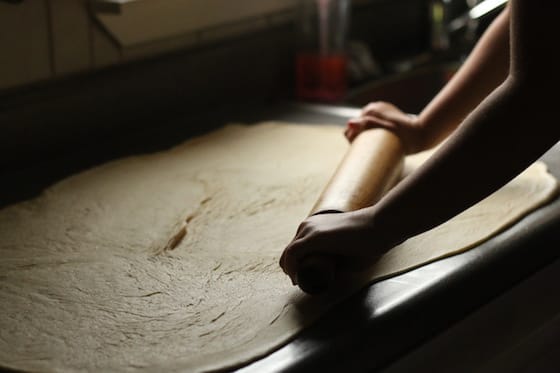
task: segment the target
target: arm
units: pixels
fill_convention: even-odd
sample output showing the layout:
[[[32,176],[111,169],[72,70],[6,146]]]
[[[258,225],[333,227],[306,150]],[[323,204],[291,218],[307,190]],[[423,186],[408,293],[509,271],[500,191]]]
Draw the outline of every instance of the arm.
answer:
[[[433,147],[445,139],[478,104],[507,77],[509,66],[509,26],[510,10],[508,5],[487,29],[481,37],[472,52],[447,84],[431,101],[417,117],[407,115],[391,104],[380,102],[373,102],[364,108],[362,117],[351,120],[346,134],[350,141],[363,129],[380,126],[394,130],[404,141],[408,153],[412,153]]]
[[[423,167],[403,181],[375,206],[346,214],[323,215],[304,221],[294,239],[281,256],[281,266],[294,281],[301,259],[312,252],[338,256],[339,263],[349,270],[370,264],[384,252],[400,242],[440,224],[492,193],[518,174],[558,141],[560,134],[560,126],[556,121],[556,99],[546,92],[560,84],[560,71],[551,61],[547,36],[556,35],[555,18],[560,10],[560,3],[541,0],[511,0],[511,63],[508,78],[468,116],[453,135]]]
[[[377,206],[371,209],[372,219],[387,227],[399,227],[388,242],[399,242],[442,223],[495,191],[521,172],[558,141],[560,136],[560,126],[556,121],[556,98],[548,92],[560,82],[560,71],[551,61],[549,39],[558,34],[553,14],[558,14],[560,6],[557,2],[550,2],[526,0],[511,0],[511,65],[507,79],[468,116],[457,131],[428,164],[407,180]],[[406,222],[402,222],[402,216],[406,216]]]
[[[507,78],[509,68],[510,48],[509,49],[510,8],[509,3],[502,12],[486,30],[465,62],[445,87],[439,92],[419,115],[418,120],[425,132],[423,148],[427,149],[438,144],[451,133],[472,110],[489,94]]]

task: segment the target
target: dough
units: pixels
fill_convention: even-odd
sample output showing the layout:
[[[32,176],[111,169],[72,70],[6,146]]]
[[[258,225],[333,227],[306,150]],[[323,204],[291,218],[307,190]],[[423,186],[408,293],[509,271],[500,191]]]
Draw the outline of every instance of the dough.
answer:
[[[231,125],[161,153],[137,156],[111,162],[62,181],[46,190],[40,197],[5,208],[0,213],[0,365],[18,369],[42,371],[206,371],[242,365],[280,347],[326,310],[331,302],[317,300],[314,307],[303,309],[297,304],[304,295],[289,282],[278,266],[279,255],[292,237],[300,221],[304,219],[348,147],[339,126],[313,126],[266,123],[251,126]],[[398,273],[476,245],[554,197],[558,185],[542,163],[537,163],[499,192],[445,224],[400,245],[378,261],[372,280]],[[424,156],[408,159],[409,167]]]

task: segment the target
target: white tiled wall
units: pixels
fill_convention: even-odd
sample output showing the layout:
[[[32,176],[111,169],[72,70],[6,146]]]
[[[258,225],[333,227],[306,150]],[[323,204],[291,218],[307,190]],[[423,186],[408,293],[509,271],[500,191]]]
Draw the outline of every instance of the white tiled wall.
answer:
[[[131,0],[118,2],[112,13],[90,6],[96,1],[111,1],[107,0],[29,0],[16,4],[0,3],[0,90],[48,79],[97,69],[174,50],[212,42],[225,38],[258,31],[286,22],[291,19],[296,0]],[[357,0],[354,2],[363,2],[368,0]]]

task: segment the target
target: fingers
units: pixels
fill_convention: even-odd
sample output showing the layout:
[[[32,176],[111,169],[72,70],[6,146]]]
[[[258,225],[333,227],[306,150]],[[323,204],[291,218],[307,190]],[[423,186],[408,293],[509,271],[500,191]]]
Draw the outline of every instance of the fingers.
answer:
[[[368,115],[357,118],[353,118],[348,121],[346,129],[344,133],[345,137],[351,142],[362,132],[368,129],[375,128],[383,128],[391,130],[395,130],[395,126],[392,122],[381,117]]]
[[[300,224],[292,241],[285,249],[280,257],[279,264],[285,273],[289,275],[292,280],[292,284],[296,285],[295,280],[295,273],[297,273],[297,269],[295,269],[299,260],[303,255],[298,249],[301,238],[306,236],[309,230],[309,225],[305,221]]]
[[[346,130],[345,130],[344,134],[348,141],[352,142],[357,135],[364,130],[360,127],[359,118],[355,118],[348,121]]]
[[[353,118],[348,121],[346,130],[343,133],[350,143],[362,132],[368,129],[375,128],[384,128],[392,130],[396,129],[390,114],[398,110],[398,108],[389,103],[381,101],[378,101],[367,104],[362,110],[362,115],[357,118]]]
[[[320,214],[309,217],[301,223],[294,238],[287,246],[281,256],[279,263],[283,270],[291,279],[293,284],[297,286],[297,275],[304,261],[313,255],[328,256],[336,259],[338,268],[339,258],[348,257],[339,261],[347,267],[351,272],[354,267],[351,262],[356,261],[361,262],[363,258],[371,254],[371,246],[373,242],[370,238],[369,215],[360,211],[337,214]]]
[[[328,252],[332,250],[329,240],[329,234],[325,235],[325,232],[317,227],[317,223],[328,219],[326,214],[321,216],[315,216],[301,223],[293,240],[285,249],[280,259],[280,265],[285,273],[291,278],[293,284],[297,286],[297,274],[300,268],[300,265],[304,258],[312,254],[317,251],[321,251]]]
[[[376,101],[368,104],[362,110],[362,116],[376,116],[387,120],[386,114],[399,110],[397,107],[390,103],[382,101]]]
[[[306,246],[301,244],[301,239],[295,239],[284,251],[283,256],[283,260],[281,266],[285,273],[289,276],[291,280],[293,285],[297,285],[297,278],[298,266],[302,259],[305,254],[304,254],[302,249]]]

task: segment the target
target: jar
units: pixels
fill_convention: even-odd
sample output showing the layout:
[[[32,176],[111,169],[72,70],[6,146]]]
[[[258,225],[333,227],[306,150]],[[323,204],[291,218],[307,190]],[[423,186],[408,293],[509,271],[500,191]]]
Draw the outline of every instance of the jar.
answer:
[[[347,89],[347,55],[346,51],[347,37],[350,16],[349,11],[350,0],[299,0],[298,8],[298,46],[296,56],[296,95],[298,99],[308,101],[334,102],[343,98]]]

